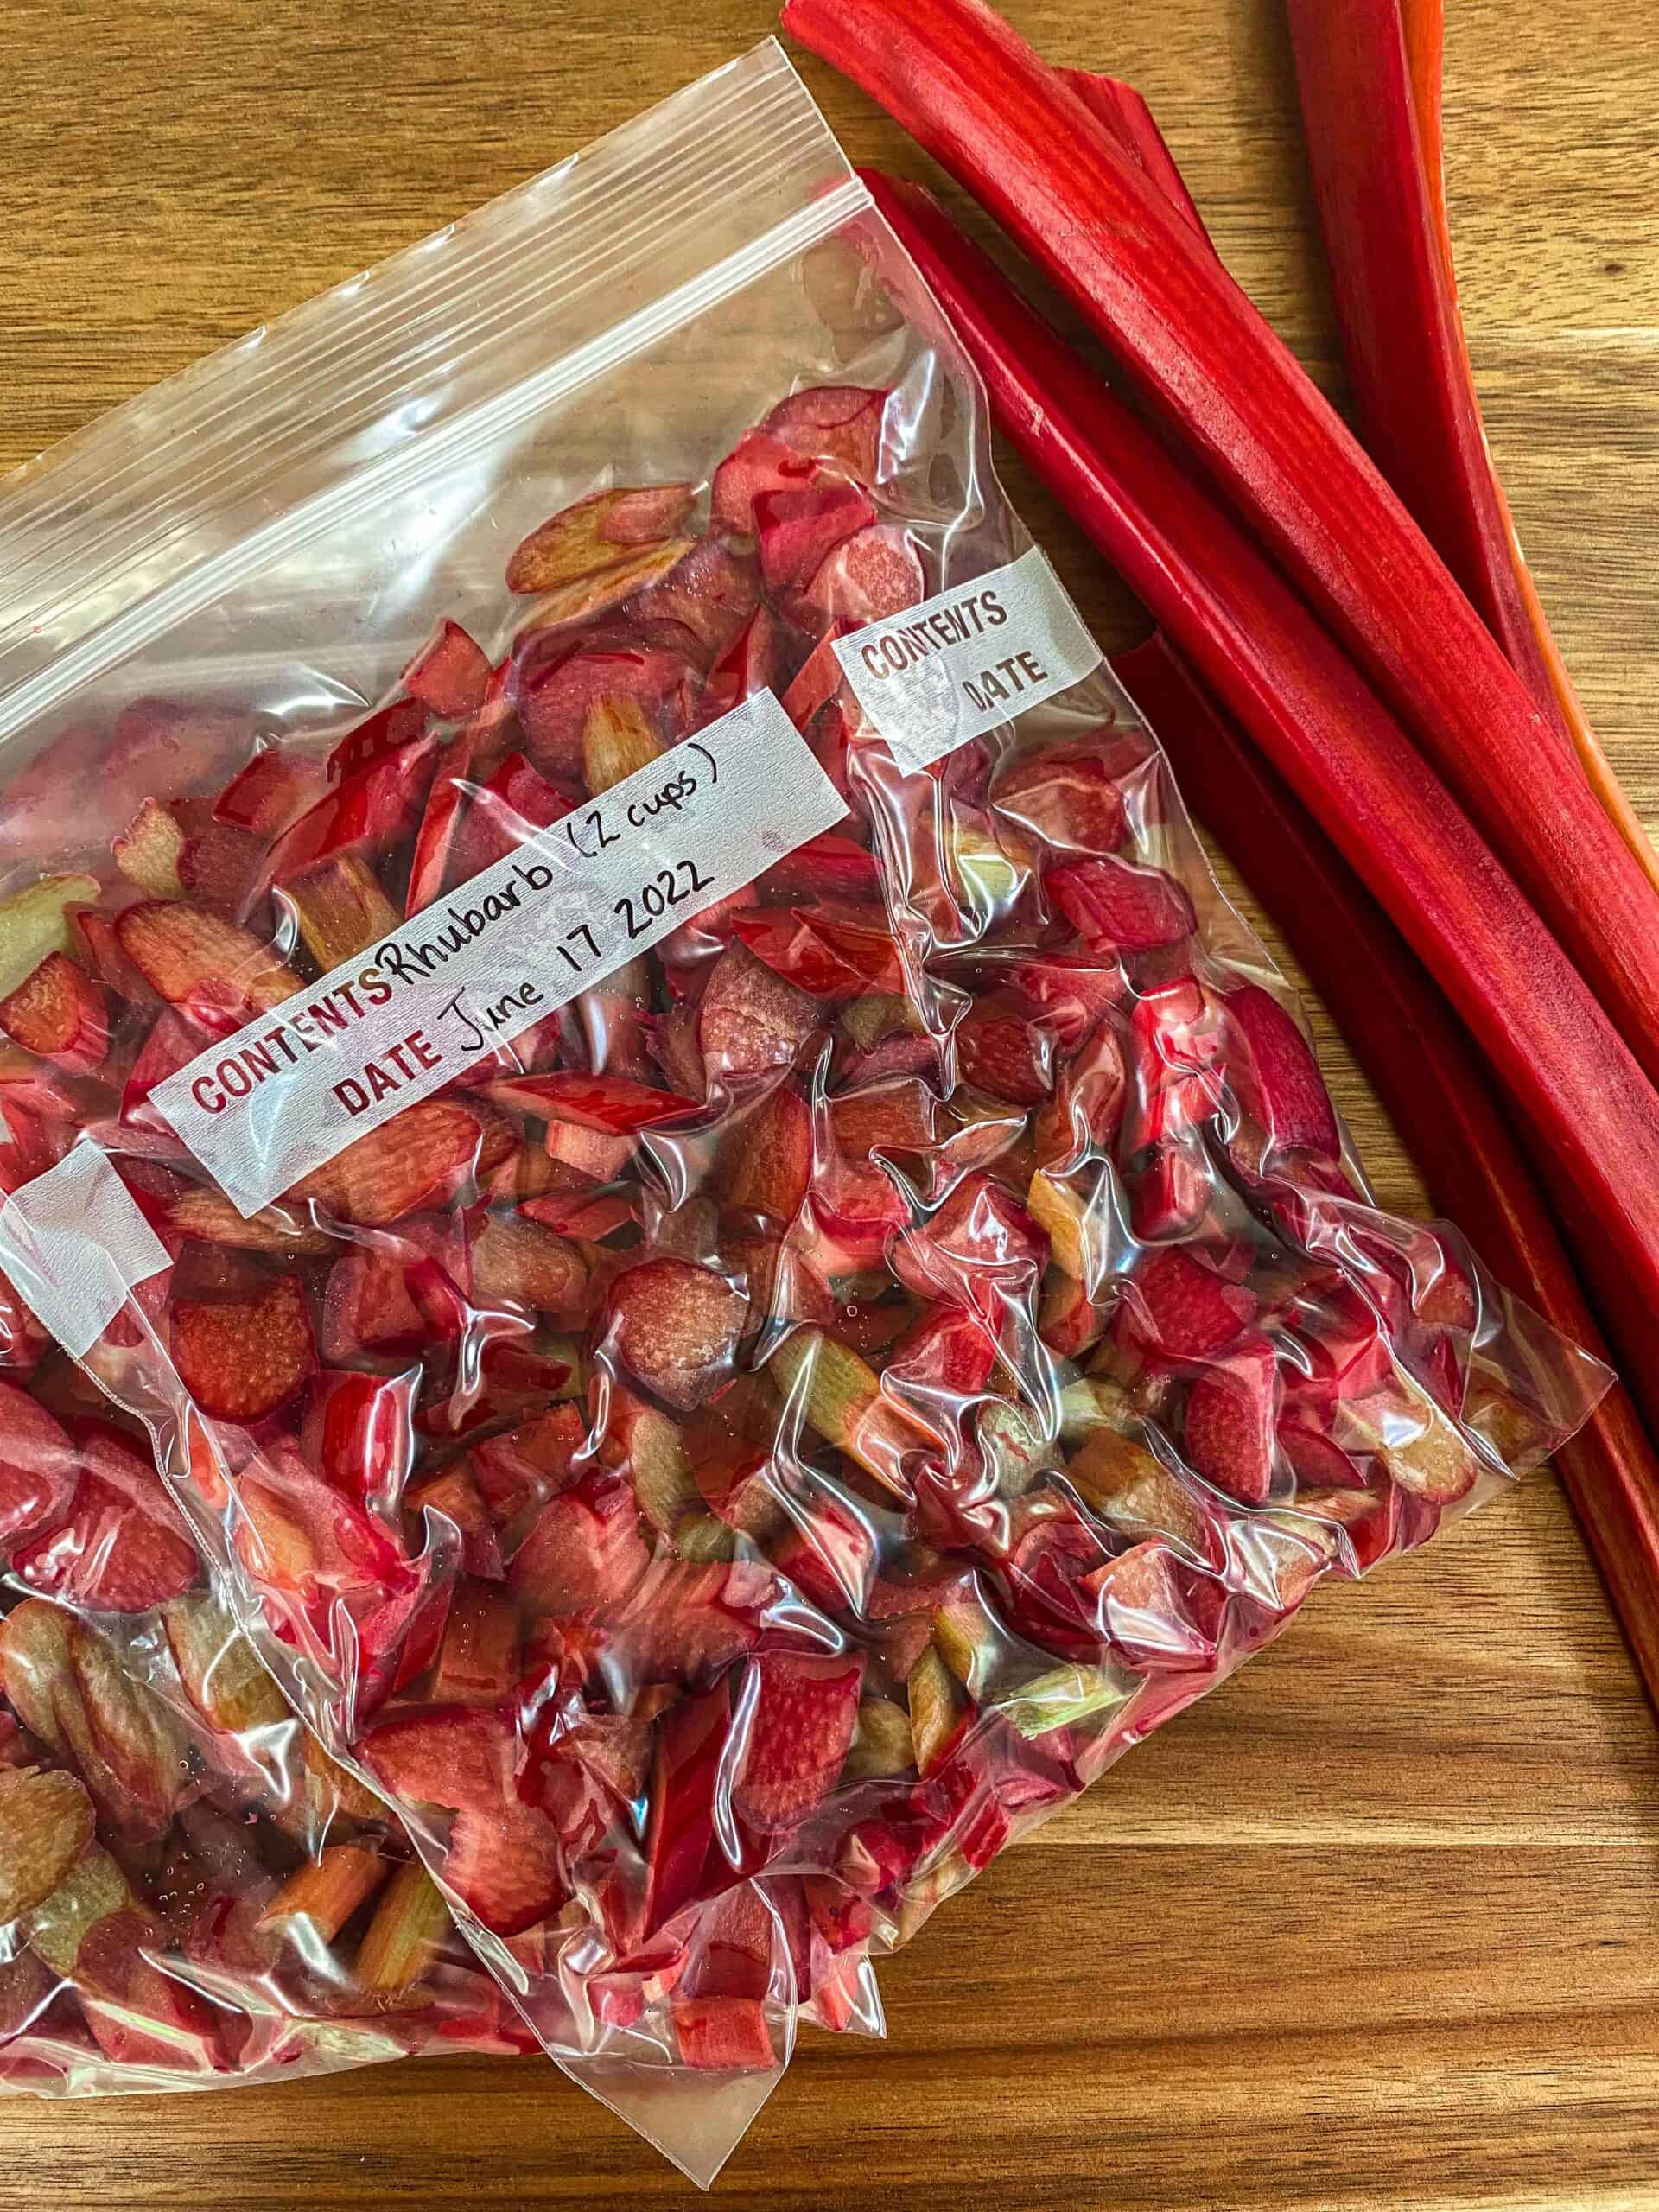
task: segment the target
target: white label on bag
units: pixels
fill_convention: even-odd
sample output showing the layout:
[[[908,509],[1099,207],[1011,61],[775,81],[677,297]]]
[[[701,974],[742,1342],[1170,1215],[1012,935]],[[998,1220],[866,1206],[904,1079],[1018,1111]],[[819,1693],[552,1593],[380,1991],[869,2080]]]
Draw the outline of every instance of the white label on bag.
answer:
[[[1103,658],[1039,548],[1033,547],[1013,563],[950,588],[899,614],[868,625],[835,644],[836,655],[861,709],[903,766],[920,768],[1087,677]]]
[[[0,1267],[42,1325],[74,1357],[83,1357],[124,1306],[130,1289],[169,1265],[169,1255],[99,1147],[84,1141],[74,1145],[61,1161],[7,1198],[0,1210]]]
[[[773,695],[765,690],[567,816],[265,1016],[207,1050],[151,1094],[160,1111],[241,1213],[251,1214],[363,1135],[434,1091],[719,900],[732,894],[845,815],[845,804]]]

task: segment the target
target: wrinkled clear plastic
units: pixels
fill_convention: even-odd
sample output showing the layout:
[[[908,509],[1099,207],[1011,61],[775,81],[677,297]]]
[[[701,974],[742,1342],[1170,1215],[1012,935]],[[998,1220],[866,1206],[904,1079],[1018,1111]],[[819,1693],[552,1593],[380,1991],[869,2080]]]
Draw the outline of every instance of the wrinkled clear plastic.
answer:
[[[1571,1434],[1608,1378],[1493,1284],[1457,1234],[1375,1211],[1284,982],[1211,880],[1156,743],[1103,671],[1020,710],[1028,666],[993,639],[973,682],[1007,716],[923,767],[887,743],[832,650],[1027,551],[995,478],[977,383],[776,48],[769,44],[509,199],[118,413],[0,492],[0,819],[5,1179],[16,1205],[79,1143],[99,1147],[162,1253],[73,1357],[9,1296],[0,1490],[10,1759],[32,1893],[0,1941],[0,2070],[26,2088],[164,2087],[534,2035],[563,2067],[707,2182],[787,2063],[797,2026],[881,2032],[873,1965],[995,1855],[1278,1632],[1316,1584],[1413,1548]],[[680,801],[653,805],[620,915],[648,947],[532,1001],[505,967],[475,1055],[404,1106],[429,1065],[411,1037],[371,1067],[326,1024],[280,1064],[265,1027],[417,926],[482,910],[485,872],[596,840],[610,792],[666,791],[693,750],[769,691],[789,719],[765,770],[715,795],[734,855],[788,788],[834,798],[824,828],[710,899],[677,856]],[[287,1155],[278,1096],[345,1092],[328,1158],[245,1219],[181,1139],[167,1082],[195,1069],[268,1181]]]

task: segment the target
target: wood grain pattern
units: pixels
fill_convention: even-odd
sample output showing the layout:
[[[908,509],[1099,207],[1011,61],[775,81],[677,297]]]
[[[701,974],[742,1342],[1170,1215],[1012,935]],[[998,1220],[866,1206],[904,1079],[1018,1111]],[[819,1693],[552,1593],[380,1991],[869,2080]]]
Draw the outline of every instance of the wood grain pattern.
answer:
[[[1659,2207],[1659,1742],[1558,1491],[1544,1478],[1362,1589],[1322,1592],[1293,1634],[957,1900],[882,1976],[891,2037],[885,2048],[810,2038],[719,2186],[733,2206],[1160,2211]],[[528,8],[509,0],[396,0],[323,9],[296,0],[0,0],[5,79],[0,150],[0,466],[20,461],[120,399],[518,180],[767,32],[764,0]],[[1637,804],[1659,815],[1659,633],[1652,550],[1659,496],[1659,47],[1630,0],[1463,0],[1454,10],[1446,96],[1452,203],[1465,298],[1495,448],[1569,664]],[[684,2182],[545,2065],[455,2059],[247,2093],[66,2106],[0,2103],[0,2206],[82,2212],[182,2208],[688,2204]],[[1011,0],[1010,13],[1056,59],[1112,68],[1141,84],[1161,117],[1229,264],[1322,378],[1333,356],[1276,0],[1161,0],[1137,8]],[[1012,469],[1010,486],[1109,644],[1132,635],[1132,613],[1076,536]],[[1385,1203],[1410,1208],[1420,1194],[1389,1128],[1326,1027],[1327,1058]],[[853,156],[921,171],[914,149],[825,71],[805,68]]]

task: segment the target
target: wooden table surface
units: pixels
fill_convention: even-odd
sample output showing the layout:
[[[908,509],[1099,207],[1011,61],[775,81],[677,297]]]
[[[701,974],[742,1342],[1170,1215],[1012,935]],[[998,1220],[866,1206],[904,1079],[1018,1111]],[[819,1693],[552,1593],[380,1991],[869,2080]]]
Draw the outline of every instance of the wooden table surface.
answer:
[[[1362,1588],[1327,1588],[1287,1638],[991,1871],[881,1973],[890,2030],[885,2046],[810,2036],[718,2186],[734,2206],[1200,2212],[1200,2208],[1659,2207],[1659,1742],[1558,1488],[1542,1478]],[[512,184],[768,32],[766,0],[636,0],[632,7],[514,0],[0,0],[0,467],[19,461],[133,392]],[[1659,493],[1659,49],[1634,0],[1455,0],[1448,63],[1450,188],[1465,307],[1495,448],[1569,663],[1637,803],[1659,812],[1659,582],[1653,552]],[[688,2204],[696,2193],[643,2144],[542,2063],[442,2060],[240,2094],[0,2107],[0,2207],[196,2208]],[[1279,0],[1014,0],[1008,12],[1054,60],[1113,68],[1150,96],[1230,267],[1320,376],[1332,377],[1333,339],[1312,229]],[[1011,469],[1011,488],[1109,645],[1133,635],[1133,617],[1071,529]],[[1329,1064],[1385,1202],[1409,1210],[1420,1197],[1395,1140],[1325,1026]],[[805,69],[853,157],[922,171],[915,149],[827,71]]]

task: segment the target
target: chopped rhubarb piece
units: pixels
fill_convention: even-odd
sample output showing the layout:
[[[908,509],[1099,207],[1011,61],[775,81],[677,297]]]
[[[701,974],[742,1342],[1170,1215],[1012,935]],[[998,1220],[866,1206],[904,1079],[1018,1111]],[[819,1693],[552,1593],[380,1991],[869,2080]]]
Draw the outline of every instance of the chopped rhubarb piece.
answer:
[[[621,1176],[629,1165],[637,1146],[634,1135],[625,1133],[613,1135],[586,1127],[581,1123],[559,1118],[548,1121],[543,1135],[544,1149],[550,1160],[566,1171],[577,1173],[590,1184],[608,1183]]]
[[[531,760],[538,770],[558,779],[579,777],[582,763],[582,735],[590,709],[598,699],[627,697],[639,705],[653,726],[671,734],[686,726],[700,685],[684,651],[620,641],[601,645],[569,645],[551,654],[526,653],[518,680],[518,704]]]
[[[264,1910],[264,1925],[286,1929],[297,1919],[308,1922],[315,1940],[331,1944],[348,1920],[383,1885],[391,1863],[371,1848],[352,1843],[327,1846],[315,1861],[303,1865],[290,1877]]]
[[[652,1555],[639,1529],[634,1492],[626,1483],[611,1482],[601,1488],[566,1491],[546,1504],[515,1557],[509,1574],[512,1586],[524,1605],[543,1613],[582,1616],[603,1614],[621,1605],[647,1571]]]
[[[874,1152],[925,1151],[937,1141],[938,1116],[938,1100],[926,1084],[915,1077],[899,1076],[887,1081],[869,1083],[836,1094],[830,1103],[830,1123],[837,1146],[854,1160],[867,1159]]]
[[[1045,889],[1090,952],[1147,952],[1180,943],[1195,930],[1196,917],[1189,894],[1175,879],[1160,870],[1136,866],[1115,858],[1102,857],[1067,862],[1046,871]]]
[[[454,1707],[404,1715],[378,1724],[362,1740],[363,1762],[384,1786],[408,1802],[485,1808],[503,1800],[511,1784],[514,1751],[509,1729],[494,1713]]]
[[[893,1272],[920,1296],[944,1298],[982,1314],[996,1327],[1006,1303],[1025,1300],[1039,1281],[1049,1254],[1049,1240],[1014,1193],[990,1175],[976,1173],[961,1177],[925,1223],[906,1230],[893,1254]]]
[[[405,914],[413,916],[448,887],[464,880],[501,858],[565,810],[565,804],[517,753],[502,757],[502,742],[497,732],[477,725],[461,735],[442,758],[428,794],[416,836],[404,902]]]
[[[14,1382],[0,1382],[0,1547],[8,1550],[38,1529],[58,1522],[68,1509],[77,1481],[77,1461],[67,1432],[38,1401]]]
[[[153,795],[145,798],[124,832],[111,842],[111,853],[119,871],[153,899],[175,899],[185,895],[178,865],[187,841],[187,832],[174,812]]]
[[[1080,1578],[1079,1589],[1092,1603],[1102,1637],[1132,1665],[1142,1668],[1202,1666],[1213,1656],[1213,1646],[1192,1621],[1184,1603],[1178,1560],[1166,1544],[1148,1541],[1135,1545]]]
[[[997,1099],[1024,1108],[1042,1105],[1055,1088],[1053,1033],[1010,1005],[992,997],[978,1001],[958,1026],[954,1036],[962,1079]]]
[[[770,2069],[779,2065],[763,2005],[757,1999],[732,1996],[684,1996],[676,1993],[670,2003],[677,2049],[683,2063],[699,2070],[749,2072]]]
[[[720,956],[705,989],[698,1013],[698,1041],[710,1077],[754,1075],[791,1062],[818,1023],[817,1002],[804,991],[772,970],[741,944],[732,944]]]
[[[714,1809],[721,1761],[731,1726],[728,1688],[721,1683],[702,1694],[687,1698],[667,1717],[659,1729],[649,1791],[650,1809],[645,1846],[648,1879],[637,1935],[647,1938],[700,1892],[705,1867],[715,1846]]]
[[[741,1211],[767,1216],[784,1224],[792,1220],[805,1199],[813,1163],[812,1116],[807,1100],[785,1084],[774,1088],[727,1136],[721,1148],[720,1174],[726,1204]]]
[[[419,702],[401,697],[352,726],[336,743],[327,760],[327,779],[332,785],[359,778],[365,771],[412,746],[426,732],[427,713]]]
[[[761,433],[795,452],[834,461],[861,484],[874,485],[881,475],[882,437],[888,391],[865,387],[827,385],[810,387],[794,392],[774,407],[760,426]]]
[[[905,978],[896,944],[879,915],[862,919],[798,907],[741,911],[734,917],[734,934],[775,973],[814,997],[842,998],[861,996],[873,990],[902,990]]]
[[[693,551],[696,541],[686,537],[677,537],[632,550],[619,562],[555,586],[539,595],[535,618],[541,626],[563,626],[600,616],[642,594],[672,574]]]
[[[181,901],[141,903],[124,909],[116,920],[116,933],[122,951],[159,995],[200,1027],[219,1033],[231,1030],[258,1012],[270,1011],[302,988],[299,977],[260,939],[221,917]]]
[[[588,1270],[581,1254],[571,1243],[524,1215],[493,1213],[486,1216],[472,1248],[473,1294],[479,1302],[518,1304],[556,1314],[580,1309],[588,1287]]]
[[[1275,1432],[1277,1443],[1300,1489],[1318,1490],[1362,1486],[1364,1475],[1354,1459],[1321,1429],[1298,1420],[1287,1418],[1280,1420]]]
[[[291,1401],[308,1379],[316,1362],[312,1325],[304,1287],[296,1275],[278,1276],[262,1294],[249,1300],[208,1303],[182,1301],[174,1307],[171,1325],[171,1350],[181,1379],[203,1414],[238,1422],[257,1422]]]
[[[626,1225],[638,1222],[639,1211],[637,1198],[626,1191],[595,1192],[586,1186],[578,1190],[550,1192],[523,1200],[518,1210],[521,1216],[564,1237],[595,1243],[603,1242]]]
[[[46,877],[0,902],[0,997],[10,998],[54,952],[72,957],[78,950],[71,921],[72,911],[99,897],[97,879],[84,874]]]
[[[513,1600],[499,1591],[473,1582],[458,1590],[451,1604],[431,1684],[432,1699],[444,1705],[470,1705],[493,1707],[510,1694],[516,1679],[518,1642],[518,1617]]]
[[[838,1157],[823,1163],[813,1178],[809,1194],[811,1212],[830,1244],[830,1252],[812,1251],[811,1261],[829,1277],[884,1264],[893,1236],[911,1224],[911,1203],[877,1158],[867,1157],[863,1161]]]
[[[588,712],[582,732],[582,781],[589,797],[598,797],[658,758],[664,749],[637,701],[624,696],[598,697]]]
[[[768,869],[761,882],[772,893],[808,893],[830,897],[849,905],[868,906],[882,896],[881,872],[876,856],[869,849],[849,836],[830,831],[810,840]]]
[[[336,1239],[273,1206],[245,1217],[216,1190],[199,1185],[184,1191],[171,1204],[168,1217],[170,1227],[181,1236],[272,1256],[303,1258],[326,1257],[339,1249]]]
[[[838,620],[827,628],[783,696],[782,705],[798,728],[804,734],[810,734],[823,710],[840,703],[846,679],[834,650],[836,644],[856,626]]]
[[[411,1514],[437,1514],[454,1525],[461,1539],[462,1567],[467,1573],[484,1580],[500,1581],[505,1572],[493,1513],[474,1471],[487,1462],[474,1460],[450,1465],[403,1496],[404,1508]]]
[[[1055,1278],[1045,1289],[1039,1319],[1039,1332],[1044,1343],[1062,1357],[1077,1360],[1103,1336],[1110,1318],[1109,1308],[1090,1299],[1081,1276],[1069,1271]]]
[[[1281,1004],[1260,986],[1248,985],[1226,995],[1224,1002],[1228,1017],[1242,1033],[1244,1049],[1230,1058],[1227,1073],[1247,1112],[1268,1131],[1275,1148],[1303,1150],[1318,1159],[1335,1160],[1340,1154],[1340,1140],[1333,1109],[1312,1048],[1297,1023]]]
[[[880,1377],[855,1351],[820,1329],[801,1329],[783,1340],[768,1360],[768,1371],[780,1392],[800,1408],[800,1416],[821,1436],[847,1453],[893,1494],[908,1503],[912,1493],[906,1463],[925,1442],[925,1433],[880,1394]]]
[[[1465,1497],[1477,1481],[1482,1465],[1474,1450],[1451,1421],[1414,1386],[1401,1379],[1386,1389],[1345,1409],[1344,1428],[1372,1451],[1390,1477],[1409,1494],[1435,1505]]]
[[[733,1789],[733,1808],[750,1826],[773,1830],[791,1827],[812,1812],[834,1783],[847,1757],[857,1724],[864,1669],[861,1657],[810,1656],[776,1651],[750,1661],[750,1677],[755,1684],[753,1707],[747,1709],[747,1742]],[[741,1711],[747,1693],[740,1690]]]
[[[413,1440],[410,1428],[415,1397],[414,1378],[410,1375],[381,1376],[358,1370],[327,1370],[315,1376],[302,1430],[302,1447],[305,1457],[329,1483],[358,1503],[375,1506],[393,1503],[400,1497],[412,1464]]]
[[[665,1678],[701,1686],[753,1647],[760,1637],[758,1609],[782,1592],[782,1586],[768,1571],[746,1565],[675,1559],[660,1560],[635,1594],[619,1636],[626,1666],[639,1680],[656,1681]]]
[[[71,1773],[25,1771],[0,1772],[0,1911],[8,1923],[41,1904],[57,1890],[93,1840],[94,1808],[83,1783]]]
[[[1185,1249],[1173,1248],[1159,1251],[1123,1287],[1123,1309],[1129,1335],[1152,1350],[1173,1357],[1203,1358],[1231,1344],[1255,1316],[1258,1301],[1247,1288],[1230,1283]]]
[[[456,720],[476,713],[484,706],[491,671],[487,656],[461,625],[446,617],[434,639],[404,671],[403,684],[410,696],[442,720]]]
[[[1103,855],[1116,853],[1130,834],[1123,792],[1113,775],[1111,758],[1093,747],[1058,747],[1015,766],[998,778],[991,796],[994,806],[1037,834],[1047,848]]]
[[[275,836],[320,796],[323,776],[315,761],[304,755],[281,747],[257,752],[214,801],[213,821],[267,840]]]
[[[970,1718],[963,1695],[936,1649],[925,1647],[905,1681],[910,1712],[913,1761],[918,1773],[925,1777],[935,1771],[958,1745]]]
[[[607,1462],[619,1464],[631,1480],[640,1512],[657,1531],[671,1538],[688,1511],[702,1503],[682,1427],[669,1416],[620,1388],[614,1392],[606,1451]]]
[[[251,900],[264,856],[264,841],[246,832],[224,824],[209,823],[200,833],[189,837],[178,859],[178,877],[184,895],[197,903],[238,919]]]
[[[760,691],[779,688],[785,650],[781,626],[769,608],[764,605],[759,607],[710,670],[700,707],[700,725],[717,719]]]
[[[438,1098],[416,1103],[379,1128],[368,1132],[285,1193],[282,1204],[292,1210],[315,1205],[324,1218],[374,1229],[449,1198],[471,1175],[482,1175],[505,1157],[512,1142],[504,1126],[472,1107]]]
[[[1264,1503],[1271,1490],[1277,1408],[1275,1355],[1270,1343],[1248,1340],[1208,1366],[1194,1382],[1187,1398],[1185,1418],[1185,1455],[1194,1470],[1243,1504]]]
[[[1103,1020],[1066,1065],[1062,1065],[1052,1103],[1043,1105],[1032,1124],[1035,1159],[1044,1171],[1068,1172],[1090,1156],[1111,1157],[1127,1103],[1128,1077],[1122,1048],[1113,1023]]]
[[[827,1323],[834,1318],[834,1299],[828,1283],[815,1271],[810,1248],[793,1234],[783,1236],[768,1230],[759,1234],[730,1236],[723,1247],[727,1264],[744,1285],[749,1304],[749,1325],[763,1329],[769,1321],[803,1320]]]
[[[1224,1033],[1215,997],[1189,975],[1142,991],[1131,1007],[1128,1032],[1128,1059],[1135,1091],[1125,1124],[1124,1149],[1132,1156],[1148,1147],[1181,1140],[1222,1109],[1226,1099],[1220,1065],[1224,1049]]]
[[[821,474],[810,458],[763,430],[748,430],[716,467],[710,480],[709,519],[711,530],[749,537],[755,531],[754,502],[761,494],[800,488],[815,481]]]
[[[883,1392],[897,1397],[919,1425],[933,1430],[947,1443],[954,1442],[955,1430],[973,1402],[984,1395],[997,1359],[996,1338],[978,1315],[965,1308],[945,1305],[927,1310],[893,1344],[880,1379]]]
[[[325,974],[393,933],[400,917],[364,861],[353,854],[339,854],[285,885],[281,895],[294,908],[302,939],[319,967]]]
[[[503,1077],[487,1085],[490,1099],[511,1112],[564,1122],[604,1133],[632,1135],[693,1111],[695,1101],[627,1078],[563,1072]]]
[[[397,1869],[386,1886],[358,1949],[353,1972],[356,1985],[374,1997],[398,1998],[423,1979],[450,1931],[452,1922],[442,1893],[419,1861],[410,1860]]]
[[[321,1340],[324,1360],[332,1364],[350,1362],[364,1353],[396,1355],[421,1351],[430,1340],[453,1335],[464,1325],[467,1255],[463,1225],[459,1222],[416,1216],[400,1220],[395,1237],[379,1238],[369,1250],[351,1251],[331,1269],[323,1296]],[[450,1295],[438,1294],[446,1279]],[[417,1271],[423,1296],[416,1297]]]
[[[195,1058],[201,1046],[200,1035],[180,1015],[170,1010],[163,1010],[154,1022],[137,1054],[124,1087],[119,1117],[120,1127],[170,1138],[170,1127],[149,1103],[151,1091]]]
[[[12,1569],[31,1589],[96,1610],[138,1613],[184,1593],[199,1580],[200,1563],[191,1541],[93,1475],[82,1474],[66,1516],[13,1552]]]
[[[101,987],[66,954],[53,951],[0,1004],[0,1028],[17,1044],[74,1073],[90,1073],[103,1063],[109,1040],[108,1015]]]
[[[722,538],[709,536],[695,543],[660,581],[652,583],[638,601],[637,618],[642,627],[668,635],[678,632],[693,640],[690,652],[697,666],[709,665],[724,655],[752,620],[760,601],[760,580],[755,563]]]
[[[357,851],[374,859],[383,858],[416,830],[441,755],[436,737],[417,738],[348,774],[280,835],[267,854],[261,877],[266,884],[283,884],[336,855]]]
[[[791,610],[816,629],[832,620],[846,620],[860,626],[894,616],[918,604],[926,595],[923,569],[916,546],[907,532],[889,524],[873,524],[847,540],[827,556],[804,589],[791,601]]]
[[[728,1376],[747,1307],[745,1297],[714,1271],[679,1259],[661,1257],[629,1268],[612,1287],[607,1337],[618,1357],[641,1382],[671,1405],[688,1411],[704,1402]]]
[[[875,522],[875,510],[863,493],[852,482],[830,480],[821,486],[761,491],[753,503],[761,574],[768,592],[785,594],[806,588],[830,555],[845,541]]]
[[[683,483],[600,491],[558,512],[525,537],[510,557],[505,575],[509,590],[520,594],[543,594],[582,581],[632,561],[640,547],[653,548],[672,535],[690,509],[695,488]]]
[[[1189,1142],[1156,1145],[1132,1177],[1130,1193],[1131,1227],[1138,1241],[1147,1244],[1170,1241],[1192,1233],[1204,1221],[1211,1199],[1211,1180],[1204,1160]]]
[[[1084,955],[1047,954],[1019,962],[1011,979],[1017,994],[1030,1002],[1034,1014],[1052,1029],[1061,1050],[1074,1051],[1108,1013],[1122,1006],[1128,989],[1122,968],[1114,961],[1105,963]]]

